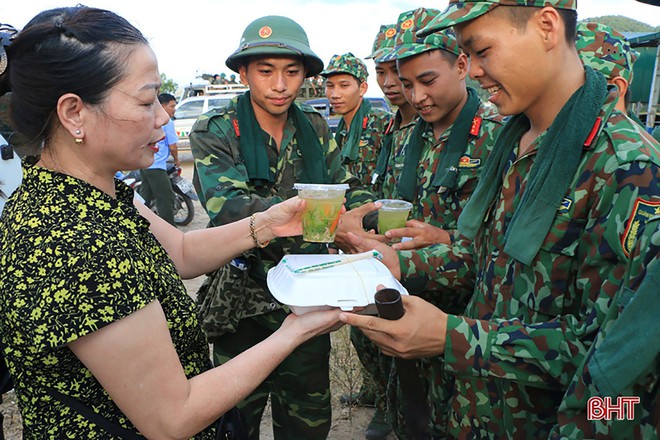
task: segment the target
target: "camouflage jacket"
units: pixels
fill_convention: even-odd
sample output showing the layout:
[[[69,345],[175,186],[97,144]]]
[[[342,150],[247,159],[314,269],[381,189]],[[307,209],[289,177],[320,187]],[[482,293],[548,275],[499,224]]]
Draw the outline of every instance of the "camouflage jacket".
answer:
[[[383,177],[382,187],[380,191],[381,196],[386,199],[390,199],[395,198],[396,185],[400,174],[403,168],[406,149],[408,143],[408,139],[415,125],[417,119],[417,115],[406,125],[401,126],[401,116],[399,111],[397,110],[392,128],[392,146],[390,155],[387,166],[386,173]]]
[[[474,118],[480,118],[478,134],[471,135],[464,155],[459,162],[459,171],[456,190],[448,191],[433,186],[433,182],[439,163],[440,154],[443,150],[450,135],[453,126],[448,127],[439,139],[435,139],[431,125],[425,122],[426,128],[423,134],[424,144],[418,166],[417,183],[411,218],[419,220],[447,230],[456,229],[458,217],[476,187],[481,169],[493,145],[498,132],[503,125],[503,118],[493,109],[482,103]],[[395,185],[393,185],[392,198],[398,198]],[[424,123],[421,119],[418,123]]]
[[[263,211],[277,203],[297,195],[292,185],[300,180],[303,163],[291,117],[287,121],[279,153],[275,142],[269,135],[264,138],[271,169],[275,176],[275,182],[269,187],[256,187],[250,183],[240,151],[239,140],[233,126],[237,116],[237,97],[227,107],[213,110],[201,116],[194,125],[190,137],[191,148],[195,163],[193,183],[202,204],[210,217],[210,226],[226,224],[249,216],[253,213]],[[268,291],[265,281],[267,270],[276,265],[285,254],[317,253],[328,253],[325,245],[304,242],[301,237],[273,239],[266,248],[250,250],[246,255],[251,263],[247,291],[238,303],[242,304],[240,312],[243,317],[259,315],[282,307]],[[303,105],[301,107],[318,133],[332,182],[347,183],[351,186],[346,195],[346,209],[353,208],[373,199],[373,195],[360,187],[359,181],[342,166],[337,146],[323,117],[311,107]],[[236,304],[232,302],[225,307],[231,310]]]
[[[418,285],[438,289],[438,295],[467,285],[474,289],[464,316],[449,315],[444,356],[446,369],[457,376],[449,416],[449,432],[451,436],[486,438],[507,434],[522,438],[545,438],[556,419],[556,412],[566,388],[602,323],[613,298],[619,288],[638,222],[643,222],[660,203],[660,153],[658,144],[625,115],[612,111],[616,96],[611,92],[601,114],[604,121],[593,142],[585,148],[577,171],[545,241],[531,265],[522,265],[503,252],[506,229],[525,189],[542,135],[534,142],[532,150],[520,157],[512,157],[511,164],[504,176],[500,195],[495,199],[483,226],[471,243],[459,237],[452,246],[438,245],[416,251],[400,252],[401,275],[411,289]]]
[[[585,439],[589,438],[604,439],[643,439],[660,438],[660,426],[658,419],[657,400],[660,372],[660,329],[657,325],[657,315],[660,308],[658,300],[660,279],[660,205],[656,205],[656,215],[647,222],[637,239],[629,260],[623,283],[587,355],[580,365],[559,408],[558,423],[550,437],[554,439]],[[587,417],[587,401],[594,396],[602,398],[609,395],[615,404],[617,396],[638,397],[640,401],[633,405],[634,419],[615,416],[589,421]]]
[[[392,118],[391,114],[381,109],[376,108],[372,108],[362,121],[352,120],[351,125],[358,123],[362,124],[363,131],[359,143],[358,159],[354,161],[347,160],[343,163],[350,173],[358,178],[364,187],[372,189],[371,181],[376,165],[380,149],[388,126]],[[341,150],[348,135],[349,128],[335,134],[335,138],[338,148]]]
[[[503,117],[493,108],[482,103],[474,117],[480,120],[477,125],[479,132],[471,136],[464,155],[459,162],[456,190],[445,191],[432,185],[439,163],[440,154],[445,146],[453,127],[451,125],[436,141],[431,125],[421,120],[417,122],[427,125],[423,135],[424,144],[418,167],[416,192],[411,213],[411,218],[425,222],[448,231],[453,238],[459,216],[477,185],[480,172],[500,130],[503,126]],[[462,313],[466,302],[462,295],[428,296],[424,291],[416,291],[419,295],[430,301],[447,312]],[[396,182],[393,183],[391,197],[397,199]],[[403,166],[405,152],[400,157],[399,161]],[[406,142],[410,142],[411,127]]]

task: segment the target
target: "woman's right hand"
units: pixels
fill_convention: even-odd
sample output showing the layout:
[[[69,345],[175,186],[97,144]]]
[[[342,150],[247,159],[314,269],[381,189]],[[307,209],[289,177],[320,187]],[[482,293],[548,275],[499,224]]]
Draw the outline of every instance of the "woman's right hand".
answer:
[[[339,316],[342,312],[342,309],[334,308],[336,309],[308,312],[301,315],[289,314],[278,331],[287,332],[291,332],[293,339],[297,341],[298,345],[316,336],[334,331],[342,327],[343,323],[339,320]]]

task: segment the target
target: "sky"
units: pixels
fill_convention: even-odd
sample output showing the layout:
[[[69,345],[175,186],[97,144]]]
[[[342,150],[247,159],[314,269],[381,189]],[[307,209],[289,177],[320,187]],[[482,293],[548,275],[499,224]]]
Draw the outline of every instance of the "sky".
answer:
[[[399,13],[421,7],[445,9],[448,0],[426,1],[392,0],[169,0],[162,1],[144,0],[84,0],[68,2],[49,0],[16,1],[2,0],[0,4],[0,21],[21,28],[34,16],[42,10],[81,3],[90,6],[108,9],[121,15],[138,28],[146,36],[158,58],[160,71],[181,86],[201,81],[195,77],[204,73],[233,73],[224,64],[225,60],[238,46],[241,34],[247,25],[257,18],[268,15],[284,15],[297,21],[307,32],[312,50],[326,63],[335,54],[351,52],[360,57],[367,56],[381,24],[395,24]],[[632,0],[578,0],[578,19],[608,15],[623,15],[654,26],[660,26],[660,8]],[[368,96],[378,96],[380,92],[376,83],[373,62],[366,60],[370,72]]]

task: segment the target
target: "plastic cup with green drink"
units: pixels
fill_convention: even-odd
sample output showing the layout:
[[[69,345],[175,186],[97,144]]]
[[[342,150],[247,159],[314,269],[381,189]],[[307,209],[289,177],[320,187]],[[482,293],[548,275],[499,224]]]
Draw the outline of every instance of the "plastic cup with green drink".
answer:
[[[403,200],[386,199],[382,200],[377,200],[382,204],[378,210],[378,230],[379,234],[383,234],[392,229],[404,228],[410,212],[412,208],[412,203]]]
[[[347,184],[309,184],[295,183],[293,189],[297,189],[299,197],[306,200],[306,207],[302,215],[303,239],[308,242],[329,243],[334,241],[336,231],[339,221],[343,204],[345,192],[349,187]]]

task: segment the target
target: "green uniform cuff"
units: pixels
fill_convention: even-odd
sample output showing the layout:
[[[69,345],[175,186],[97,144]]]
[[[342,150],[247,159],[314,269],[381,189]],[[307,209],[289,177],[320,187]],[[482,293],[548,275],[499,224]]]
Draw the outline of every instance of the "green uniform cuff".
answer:
[[[483,331],[481,321],[453,315],[448,315],[447,320],[447,324],[445,348],[445,368],[449,371],[457,373],[468,374],[478,376],[487,376],[489,365],[487,361],[489,355],[488,330]]]

